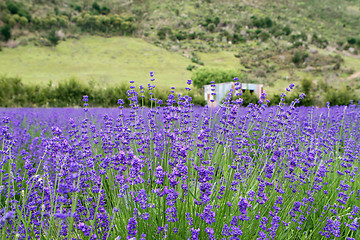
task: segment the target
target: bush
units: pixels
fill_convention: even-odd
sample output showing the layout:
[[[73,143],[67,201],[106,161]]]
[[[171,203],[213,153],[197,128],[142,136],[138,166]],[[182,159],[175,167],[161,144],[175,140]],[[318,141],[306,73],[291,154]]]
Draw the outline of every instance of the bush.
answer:
[[[106,7],[107,6],[102,6],[100,12],[101,14],[106,15],[110,13],[110,8]]]
[[[18,3],[10,1],[8,1],[7,4],[7,8],[10,12],[12,14],[18,14],[19,11],[21,7]]]
[[[59,43],[60,39],[60,38],[57,34],[55,30],[56,29],[52,29],[48,35],[47,38],[47,40],[51,43],[52,47],[54,47]]]
[[[305,93],[306,97],[303,99],[302,99],[300,104],[304,106],[312,106],[314,103],[315,99],[314,88],[313,90],[314,86],[313,81],[310,79],[304,78],[301,82],[300,88],[301,86],[301,92]],[[298,96],[298,93],[294,94],[297,96]],[[291,98],[294,99],[295,97]]]
[[[290,35],[292,31],[290,27],[289,26],[285,26],[283,29],[283,31],[286,36]]]
[[[82,96],[86,95],[90,93],[90,88],[74,78],[68,79],[70,80],[60,82],[53,92],[53,97],[56,102],[57,106],[63,107],[70,106],[81,106],[82,102]]]
[[[29,20],[27,21],[31,21],[31,16],[29,12],[19,3],[10,1],[8,1],[7,4],[7,8],[10,12],[10,13],[15,15],[16,14],[20,16],[21,17],[25,17]]]
[[[211,32],[214,32],[216,27],[217,26],[213,23],[211,23],[207,26],[207,30]]]
[[[97,2],[93,2],[92,6],[92,10],[93,9],[98,12],[100,12],[100,6]]]
[[[29,12],[26,10],[22,8],[21,8],[18,13],[19,16],[22,17],[26,17],[28,20],[30,22],[32,18]]]
[[[303,92],[307,95],[309,95],[312,90],[313,84],[312,80],[306,78],[302,80],[301,83],[301,88]]]
[[[251,103],[253,104],[257,104],[259,100],[260,99],[256,96],[258,95],[252,94],[249,90],[245,90],[242,94],[241,96],[234,96],[233,99],[234,100],[241,98],[243,101],[242,106],[247,106]]]
[[[158,36],[160,40],[165,40],[167,36],[168,35],[172,33],[172,32],[171,28],[167,27],[163,27],[159,29],[157,33],[157,37]]]
[[[255,27],[260,28],[270,28],[272,27],[274,23],[269,17],[262,18],[258,18],[255,16],[250,17],[252,18],[252,23]]]
[[[158,36],[160,40],[165,40],[166,38],[166,32],[161,29],[157,32],[157,36]]]
[[[17,78],[8,78],[4,76],[0,76],[0,86],[1,84],[0,93],[0,102],[3,107],[9,107],[18,102],[18,96],[21,95],[22,91],[22,86],[21,79],[16,77]]]
[[[356,43],[356,39],[355,38],[351,38],[347,40],[348,43],[352,45]]]
[[[279,104],[280,102],[281,97],[280,96],[279,94],[274,94],[269,96],[268,97],[269,101],[270,100],[269,106],[274,106]]]
[[[188,39],[192,40],[197,38],[197,33],[196,32],[192,32],[188,34]]]
[[[78,12],[82,12],[82,10],[81,6],[77,5],[74,7],[74,10]]]
[[[5,42],[9,40],[11,37],[11,29],[10,25],[6,25],[0,29],[0,31],[2,38]]]
[[[263,42],[268,40],[270,38],[270,34],[266,32],[261,32],[259,35],[259,40],[260,38],[262,42],[263,40]]]
[[[325,95],[325,98],[326,102],[330,102],[330,103],[332,106],[337,105],[346,105],[350,104],[352,100],[358,101],[360,97],[356,97],[356,96],[353,89],[349,87],[344,86],[339,89],[332,89],[334,88],[329,89]]]
[[[26,17],[22,16],[21,18],[20,16],[19,22],[21,26],[26,26],[28,23],[28,19]]]
[[[234,70],[223,70],[212,68],[200,68],[199,70],[195,71],[192,75],[191,79],[193,80],[193,85],[198,88],[202,88],[203,86],[211,83],[211,81],[215,81],[215,83],[217,83],[232,82],[234,78],[242,76],[240,75],[242,74]]]
[[[243,37],[236,33],[234,33],[231,40],[233,41],[231,42],[235,44],[238,43],[242,43],[246,42],[246,38]]]
[[[192,62],[200,65],[204,65],[204,64],[200,59],[197,54],[193,52],[192,55],[191,60]]]
[[[220,18],[217,16],[216,16],[213,21],[213,23],[217,26],[220,22]]]
[[[191,71],[194,69],[196,69],[196,66],[191,64],[187,66],[186,70]]]
[[[295,50],[294,54],[292,58],[292,62],[297,66],[299,67],[305,60],[308,56],[308,53],[304,50],[302,50],[298,49],[300,50]]]
[[[211,17],[206,17],[205,20],[201,20],[200,24],[204,27],[208,28],[210,24],[213,24],[214,26],[210,28],[212,28],[218,26],[220,22],[220,18],[217,16],[213,18]]]
[[[180,31],[182,30],[178,31],[175,35],[177,40],[179,40],[179,41],[187,39],[187,33],[184,31]]]

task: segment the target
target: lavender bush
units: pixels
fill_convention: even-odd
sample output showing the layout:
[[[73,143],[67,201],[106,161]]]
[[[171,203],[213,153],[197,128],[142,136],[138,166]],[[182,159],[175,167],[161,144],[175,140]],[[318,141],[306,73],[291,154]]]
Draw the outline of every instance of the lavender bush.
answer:
[[[143,88],[138,92],[132,86],[128,92],[131,103],[131,109],[122,108],[123,100],[119,100],[119,109],[88,109],[87,97],[84,95],[84,109],[1,109],[0,122],[0,168],[0,234],[2,239],[221,239],[359,239],[359,188],[360,110],[354,103],[348,106],[321,108],[296,107],[297,99],[289,106],[284,106],[283,99],[277,107],[267,107],[264,93],[257,105],[250,104],[248,108],[241,107],[241,98],[234,101],[231,91],[221,107],[217,109],[194,107],[188,95],[178,96],[172,93],[164,104],[151,94],[152,108],[141,107]],[[149,83],[150,91],[155,87]]]

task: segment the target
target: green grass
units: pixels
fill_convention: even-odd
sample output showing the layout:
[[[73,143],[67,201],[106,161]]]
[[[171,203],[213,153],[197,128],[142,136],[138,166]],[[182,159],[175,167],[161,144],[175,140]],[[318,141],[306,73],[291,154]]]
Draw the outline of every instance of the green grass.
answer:
[[[105,38],[94,36],[84,36],[79,39],[70,39],[61,43],[54,49],[46,47],[39,47],[31,45],[18,47],[14,49],[5,48],[0,55],[0,73],[12,76],[18,76],[22,78],[24,83],[46,85],[50,80],[54,83],[73,77],[85,82],[93,81],[105,86],[126,82],[133,80],[138,84],[147,84],[149,81],[149,71],[155,71],[156,85],[160,87],[168,87],[173,86],[178,88],[186,86],[186,80],[191,77],[191,72],[186,70],[187,66],[192,63],[189,59],[178,53],[171,52],[148,43],[141,39],[128,37],[119,37]],[[240,67],[239,60],[235,58],[233,52],[221,51],[217,53],[198,53],[201,59],[207,67],[212,67],[232,69],[236,69]]]
[[[360,71],[360,58],[351,56],[345,56],[344,59],[345,62],[344,63],[345,66],[354,70],[355,72]]]
[[[221,52],[197,53],[197,54],[204,63],[206,67],[207,66],[208,66],[216,68],[231,69],[236,69],[243,68],[240,64],[240,63],[239,59],[234,56],[235,53],[230,51],[223,51]]]
[[[162,87],[185,87],[187,79],[191,76],[191,72],[187,71],[186,66],[192,62],[179,54],[170,52],[150,44],[138,38],[122,37],[105,38],[93,36],[85,36],[78,40],[72,39],[60,43],[55,49],[44,47],[26,46],[13,49],[4,49],[0,56],[0,74],[17,75],[22,77],[24,83],[47,84],[50,79],[55,83],[74,76],[82,81],[94,81],[102,84],[105,86],[134,80],[139,84],[147,84],[150,78],[149,72],[154,70],[156,79],[156,85]]]

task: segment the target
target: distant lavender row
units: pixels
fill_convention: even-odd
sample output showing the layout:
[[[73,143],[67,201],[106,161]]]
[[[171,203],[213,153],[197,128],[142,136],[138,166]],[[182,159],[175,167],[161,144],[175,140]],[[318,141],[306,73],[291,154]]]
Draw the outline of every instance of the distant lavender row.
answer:
[[[85,111],[81,109],[0,109],[0,236],[18,239],[232,239],[359,239],[359,202],[360,187],[359,172],[360,128],[360,108],[355,105],[344,107],[314,108],[294,107],[295,102],[290,106],[267,107],[263,97],[258,104],[243,108],[240,101],[226,100],[221,108],[194,108],[187,96],[177,97],[170,95],[165,107],[142,108],[135,101],[130,109],[121,108],[121,103],[119,109],[89,109],[85,96]]]

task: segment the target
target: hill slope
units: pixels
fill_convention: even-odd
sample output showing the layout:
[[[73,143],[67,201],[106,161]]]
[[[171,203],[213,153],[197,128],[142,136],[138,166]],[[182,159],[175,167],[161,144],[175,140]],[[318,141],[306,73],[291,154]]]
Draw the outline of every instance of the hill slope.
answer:
[[[32,46],[20,46],[14,49],[4,49],[0,56],[0,73],[11,75],[17,75],[23,78],[23,82],[27,84],[35,84],[46,85],[50,79],[53,83],[73,77],[79,78],[81,81],[98,83],[105,87],[135,80],[137,84],[146,84],[150,81],[149,72],[154,70],[156,81],[156,86],[170,88],[170,86],[179,87],[185,87],[187,79],[191,77],[191,72],[185,69],[191,62],[189,59],[181,55],[150,44],[138,38],[122,37],[105,38],[93,36],[85,36],[79,39],[69,39],[59,44],[56,49]],[[238,64],[238,60],[230,53],[224,52],[216,55],[210,54],[206,58],[206,66],[235,68]]]

